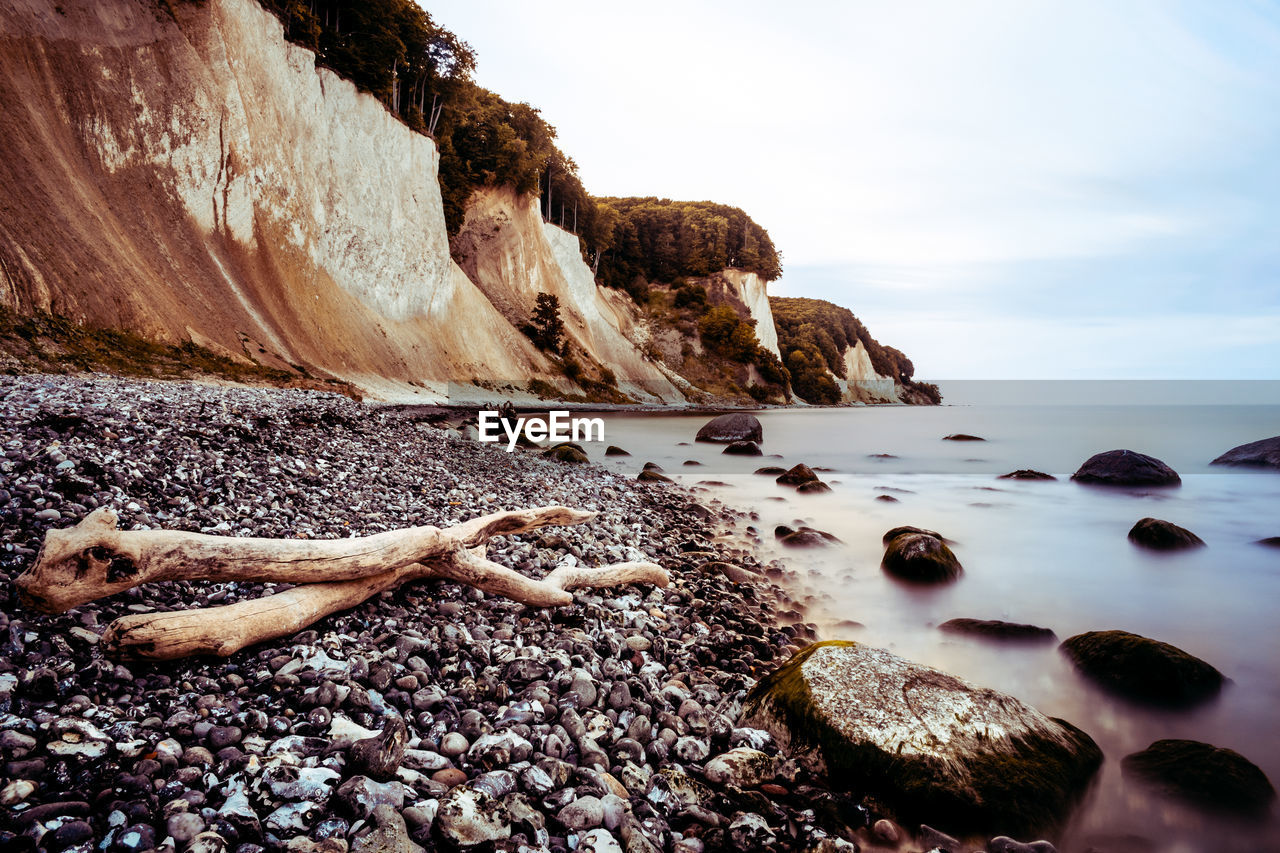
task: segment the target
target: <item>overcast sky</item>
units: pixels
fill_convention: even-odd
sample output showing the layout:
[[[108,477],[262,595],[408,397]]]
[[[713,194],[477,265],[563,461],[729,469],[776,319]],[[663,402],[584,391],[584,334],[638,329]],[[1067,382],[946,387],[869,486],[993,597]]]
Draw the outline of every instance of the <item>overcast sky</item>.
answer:
[[[507,98],[539,106],[593,194],[708,199],[740,206],[769,231],[784,257],[784,276],[770,292],[824,298],[853,309],[880,341],[905,350],[923,378],[1280,378],[1280,4],[1159,0],[803,2],[655,2],[623,4],[566,0],[549,4],[502,0],[421,0],[437,21],[471,43],[479,55],[477,81]]]

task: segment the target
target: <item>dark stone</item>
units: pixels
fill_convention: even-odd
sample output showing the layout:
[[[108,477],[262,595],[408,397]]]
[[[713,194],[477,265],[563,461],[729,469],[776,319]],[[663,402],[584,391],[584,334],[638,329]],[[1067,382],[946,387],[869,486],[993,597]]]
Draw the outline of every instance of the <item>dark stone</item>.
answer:
[[[733,412],[718,416],[707,423],[697,432],[696,441],[707,442],[726,443],[740,441],[748,441],[761,442],[763,435],[762,427],[759,421],[754,415],[744,412]]]
[[[803,483],[797,488],[797,492],[801,494],[809,494],[826,493],[832,491],[829,485],[819,480]]]
[[[1049,474],[1031,469],[1021,469],[999,476],[998,479],[1028,480],[1039,481],[1053,481],[1057,478]]]
[[[896,528],[886,533],[884,537],[886,548],[881,565],[883,570],[897,578],[915,583],[934,583],[951,581],[957,578],[963,571],[961,564],[941,536],[931,531],[909,528]]]
[[[1009,641],[1047,641],[1056,639],[1056,634],[1050,629],[1028,624],[1007,622],[999,620],[982,620],[970,618],[954,618],[939,625],[939,629],[945,632]]]
[[[755,474],[760,475],[776,476],[785,473],[787,469],[777,466],[766,466],[756,469]]]
[[[1215,458],[1210,464],[1221,465],[1273,468],[1280,469],[1280,435],[1238,446]]]
[[[763,455],[759,445],[753,441],[736,441],[727,445],[722,452],[730,455],[759,456]]]
[[[1165,739],[1154,742],[1147,749],[1126,756],[1120,764],[1124,777],[1138,779],[1169,795],[1212,811],[1222,811],[1251,816],[1264,816],[1277,793],[1262,770],[1236,751],[1192,740]]]
[[[781,526],[775,529],[775,536],[782,545],[792,548],[805,548],[824,547],[841,541],[832,534],[807,527],[795,530]]]
[[[781,475],[777,477],[776,482],[781,485],[798,486],[804,483],[816,481],[820,478],[806,465],[802,463],[796,465]]]
[[[669,484],[675,482],[670,478],[653,470],[644,470],[638,475],[637,480],[641,482],[667,483]]]
[[[981,437],[969,434],[958,433],[944,436],[943,440],[967,442],[984,441],[986,440]]]
[[[1280,548],[1280,536],[1273,537],[1267,537],[1256,541],[1256,544],[1262,545],[1267,547]]]
[[[93,827],[85,820],[74,820],[63,824],[52,835],[52,849],[61,850],[84,842],[93,838]]]
[[[647,462],[642,466],[642,470],[662,473],[664,470],[661,466],[653,462]]]
[[[356,774],[363,774],[378,780],[388,780],[394,777],[403,759],[408,740],[408,733],[404,720],[397,716],[388,718],[383,730],[379,735],[357,741],[351,747],[348,754],[349,763]]]
[[[1168,486],[1181,485],[1180,477],[1173,469],[1154,457],[1128,450],[1119,449],[1097,454],[1089,458],[1070,478],[1075,481],[1087,484],[1121,486]]]
[[[1128,533],[1128,540],[1145,548],[1164,551],[1196,548],[1205,546],[1204,541],[1190,531],[1164,520],[1147,517],[1138,521]]]
[[[1211,665],[1169,644],[1119,630],[1085,632],[1065,640],[1060,647],[1082,673],[1106,688],[1135,700],[1161,706],[1184,707],[1196,704],[1212,697],[1220,691],[1224,681],[1222,674]]]
[[[631,454],[627,451],[619,447],[610,444],[605,451],[605,456],[630,456]]]
[[[949,541],[939,533],[935,531],[911,526],[901,526],[890,529],[882,537],[882,544],[887,545],[896,537],[905,533],[912,533],[925,535],[934,537],[946,543]]]
[[[898,503],[899,499],[890,495],[884,494],[876,496],[875,500],[880,502],[889,503]]]
[[[730,563],[718,561],[712,561],[703,564],[699,567],[699,571],[710,576],[722,576],[737,584],[760,582],[763,578],[757,573]]]
[[[562,462],[572,464],[583,464],[589,462],[587,454],[578,446],[567,444],[562,444],[545,451],[543,455],[549,458]]]

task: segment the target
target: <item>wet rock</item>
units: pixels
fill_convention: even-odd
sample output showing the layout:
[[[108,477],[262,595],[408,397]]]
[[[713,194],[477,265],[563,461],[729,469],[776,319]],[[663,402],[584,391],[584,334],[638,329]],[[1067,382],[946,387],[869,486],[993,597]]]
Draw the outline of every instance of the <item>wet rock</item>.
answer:
[[[630,456],[631,454],[626,450],[614,445],[609,445],[605,451],[605,456]]]
[[[582,835],[575,853],[623,853],[623,849],[615,837],[606,829],[594,829]],[[632,850],[632,845],[628,844],[627,853]]]
[[[1138,521],[1128,533],[1129,541],[1146,548],[1160,551],[1183,550],[1202,547],[1206,544],[1200,537],[1188,530],[1165,520],[1147,517]]]
[[[762,427],[756,416],[743,412],[732,412],[715,417],[699,430],[695,440],[701,442],[729,443],[739,441],[761,442],[763,435]]]
[[[338,772],[326,767],[304,768],[293,765],[278,764],[267,768],[262,775],[262,780],[276,798],[288,800],[306,800],[318,803],[326,803],[333,792],[333,787],[341,776]]]
[[[902,833],[899,827],[891,821],[886,819],[880,819],[875,822],[871,829],[872,837],[877,841],[883,844],[896,847],[902,837]]]
[[[1109,690],[1138,701],[1170,707],[1185,707],[1200,703],[1216,695],[1222,688],[1224,678],[1218,670],[1204,661],[1172,645],[1123,631],[1111,630],[1088,632],[1068,638],[1059,646],[1081,673]]]
[[[791,548],[807,548],[824,547],[841,541],[831,533],[804,526],[797,530],[781,526],[775,530],[775,535],[781,545]]]
[[[448,843],[465,848],[509,838],[511,834],[510,815],[503,804],[486,793],[466,786],[458,786],[441,798],[433,829]]]
[[[939,630],[946,632],[999,640],[1043,642],[1056,640],[1056,634],[1050,629],[1028,624],[1008,622],[999,620],[982,620],[970,618],[954,618],[939,625]]]
[[[1256,544],[1274,548],[1280,548],[1280,536],[1273,537],[1267,537],[1256,541]]]
[[[1167,465],[1154,457],[1128,450],[1121,449],[1100,453],[1088,458],[1070,479],[1087,484],[1119,486],[1175,486],[1181,483],[1179,475]]]
[[[753,456],[763,456],[762,451],[757,443],[753,441],[736,441],[729,444],[723,449],[722,453],[730,455]]]
[[[915,528],[894,528],[884,535],[885,550],[881,565],[885,571],[901,579],[916,583],[935,583],[955,580],[963,571],[961,564],[941,536],[933,532]]]
[[[857,643],[825,642],[809,646],[762,680],[748,693],[739,722],[770,732],[782,750],[811,771],[832,780],[853,779],[900,814],[936,820],[965,831],[1001,828],[1030,832],[1056,825],[1070,810],[1102,761],[1101,752],[1089,736],[1064,721],[1048,718],[1014,698]],[[1028,787],[1017,780],[1034,777],[1038,784]]]
[[[383,781],[393,778],[404,758],[408,740],[408,730],[402,718],[398,717],[389,717],[379,736],[359,740],[352,745],[348,754],[348,761],[353,771]]]
[[[762,850],[770,846],[776,839],[775,834],[763,817],[756,813],[748,812],[739,816],[731,822],[728,828],[729,836],[734,846],[740,850]]]
[[[188,842],[205,830],[205,821],[197,814],[188,812],[174,815],[168,818],[166,827],[167,833],[182,845]]]
[[[961,433],[945,435],[943,440],[962,442],[978,442],[985,441],[985,439],[976,435]]]
[[[544,451],[543,456],[563,463],[578,464],[587,464],[590,460],[584,450],[571,444],[561,444]]]
[[[73,717],[60,717],[50,722],[49,729],[51,738],[46,747],[50,754],[59,757],[73,757],[88,761],[100,759],[107,755],[115,741],[87,720]]]
[[[334,800],[341,809],[356,818],[367,818],[378,805],[390,805],[398,810],[402,808],[405,800],[405,786],[397,781],[378,783],[365,776],[354,776],[342,784],[334,794]]]
[[[557,815],[557,819],[562,825],[571,830],[580,831],[596,827],[602,824],[604,819],[604,810],[601,800],[594,796],[582,796],[562,808]]]
[[[818,494],[831,492],[832,490],[830,486],[819,480],[804,483],[797,487],[797,494]]]
[[[1210,464],[1215,465],[1258,467],[1280,469],[1280,436],[1275,436],[1235,447],[1213,460]]]
[[[1021,469],[999,476],[998,479],[1028,480],[1031,481],[1053,481],[1057,479],[1054,476],[1046,473],[1031,469]]]
[[[776,478],[776,482],[781,485],[794,486],[798,486],[805,483],[818,481],[819,477],[806,465],[801,463],[794,466]]]
[[[772,476],[778,476],[786,473],[786,469],[778,466],[765,466],[755,470],[753,473],[757,475]]]
[[[965,848],[959,840],[927,825],[922,824],[919,828],[917,835],[920,845],[928,850],[937,850],[946,853],[964,853]]]
[[[669,483],[675,483],[672,479],[656,471],[650,470],[643,470],[637,477],[638,482]]]
[[[1261,769],[1237,752],[1197,741],[1168,739],[1154,742],[1147,749],[1126,756],[1120,764],[1125,778],[1138,779],[1168,795],[1212,811],[1232,812],[1252,816],[1265,816],[1276,796],[1276,791]]]
[[[987,847],[988,853],[1057,853],[1057,848],[1048,841],[1041,840],[1028,843],[1019,842],[1007,836],[998,836],[989,841]]]

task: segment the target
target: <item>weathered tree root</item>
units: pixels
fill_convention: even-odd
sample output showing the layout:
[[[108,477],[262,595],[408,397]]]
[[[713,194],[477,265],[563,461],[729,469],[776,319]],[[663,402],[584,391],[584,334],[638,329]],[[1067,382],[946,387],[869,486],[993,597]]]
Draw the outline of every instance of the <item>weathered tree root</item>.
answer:
[[[449,579],[535,607],[555,607],[573,602],[569,589],[611,587],[631,583],[669,584],[668,572],[653,563],[622,563],[600,568],[560,567],[539,582],[484,558],[484,545],[494,536],[520,533],[546,526],[578,524],[595,517],[594,512],[553,506],[491,514],[445,529],[426,526],[343,540],[286,540],[225,537],[172,531],[119,531],[115,512],[100,508],[71,528],[49,531],[36,564],[15,581],[25,606],[53,613],[148,582],[179,580],[275,581],[301,584],[276,595],[219,607],[127,616],[113,621],[101,639],[104,650],[115,657],[165,660],[200,654],[229,655],[245,647],[297,631],[329,614],[352,607],[376,594],[404,583],[432,578]]]

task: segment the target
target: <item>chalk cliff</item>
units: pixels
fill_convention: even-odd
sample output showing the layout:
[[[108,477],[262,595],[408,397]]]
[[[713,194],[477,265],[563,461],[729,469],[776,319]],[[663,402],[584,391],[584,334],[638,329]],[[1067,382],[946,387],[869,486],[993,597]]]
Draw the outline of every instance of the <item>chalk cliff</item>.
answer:
[[[557,368],[518,331],[540,289],[560,295],[566,325],[585,355],[611,368],[623,390],[644,399],[683,400],[675,384],[643,357],[630,338],[641,336],[624,298],[596,287],[571,235],[542,223],[532,203],[499,191],[477,195],[471,216],[476,222],[508,217],[499,245],[467,260],[470,277],[451,260],[438,183],[438,155],[433,141],[404,127],[375,99],[314,62],[313,53],[285,41],[280,23],[252,0],[159,4],[145,0],[0,0],[0,303],[19,312],[48,311],[93,326],[128,328],[169,343],[191,340],[216,351],[277,366],[292,365],[347,380],[380,397],[395,399],[436,399],[475,379],[487,388],[541,377],[569,391]]]

